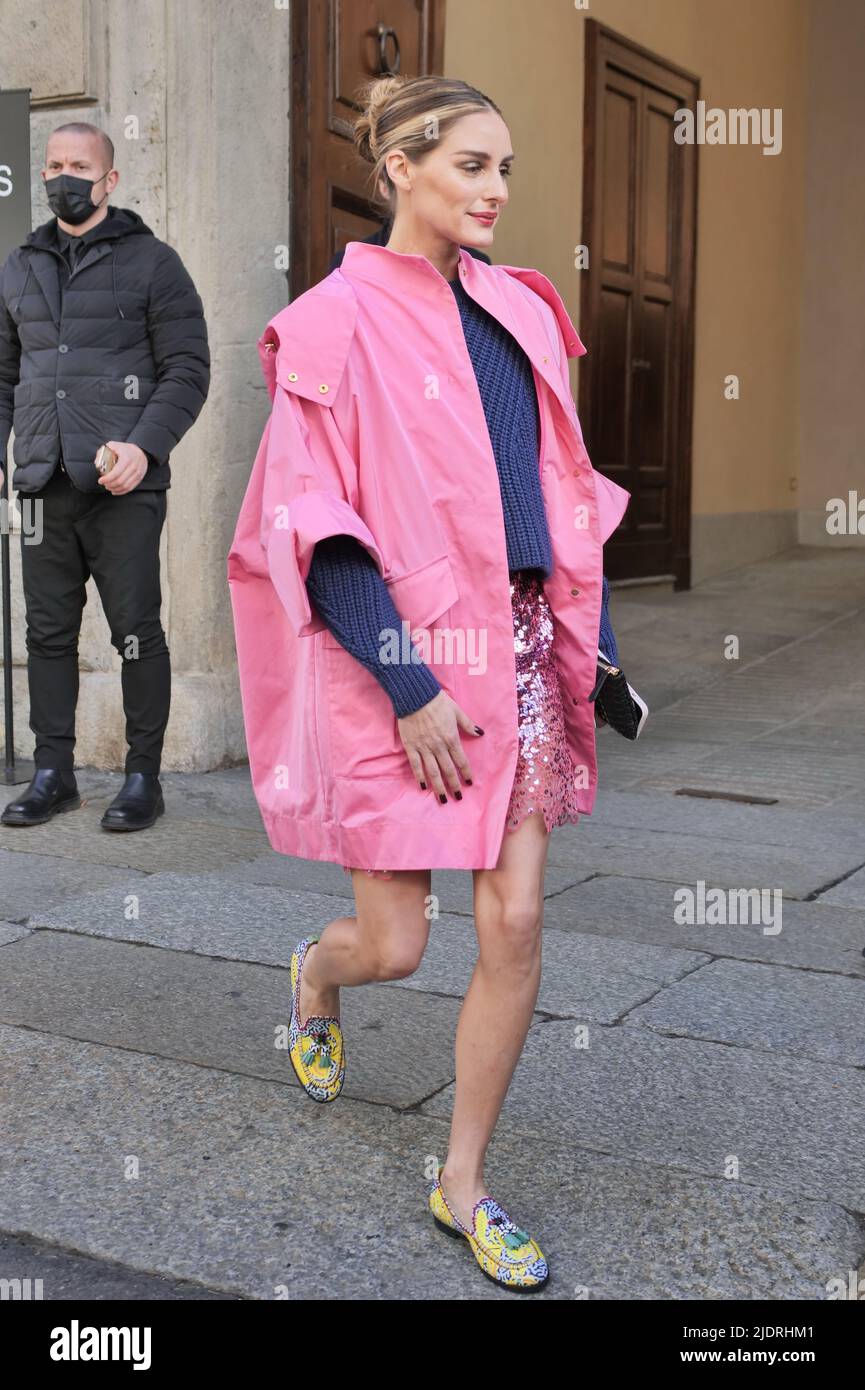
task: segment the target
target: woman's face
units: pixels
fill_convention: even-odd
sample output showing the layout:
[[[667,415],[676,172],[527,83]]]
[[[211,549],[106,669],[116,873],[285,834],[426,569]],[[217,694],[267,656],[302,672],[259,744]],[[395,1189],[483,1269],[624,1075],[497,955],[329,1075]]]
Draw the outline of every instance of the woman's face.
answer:
[[[392,151],[387,160],[388,172],[398,188],[397,221],[407,212],[416,231],[422,223],[437,236],[459,245],[483,249],[492,244],[498,217],[508,200],[507,182],[513,158],[507,126],[498,114],[489,109],[464,116],[452,126],[438,146],[418,162],[411,162],[399,151]]]

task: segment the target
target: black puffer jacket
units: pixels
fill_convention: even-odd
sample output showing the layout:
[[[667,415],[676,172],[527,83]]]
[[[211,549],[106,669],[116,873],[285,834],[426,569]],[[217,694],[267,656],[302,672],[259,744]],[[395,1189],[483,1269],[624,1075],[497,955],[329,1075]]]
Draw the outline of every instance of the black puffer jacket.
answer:
[[[11,427],[15,426],[13,487],[25,493],[36,491],[48,481],[61,455],[74,484],[85,492],[100,490],[94,459],[100,445],[112,439],[137,444],[151,460],[139,489],[164,489],[170,485],[169,453],[198,416],[209,390],[210,358],[202,303],[177,251],[157,238],[134,210],[109,207],[109,215],[88,235],[88,244],[61,294],[62,257],[56,241],[56,219],[41,225],[10,253],[0,270],[0,458],[4,458]]]

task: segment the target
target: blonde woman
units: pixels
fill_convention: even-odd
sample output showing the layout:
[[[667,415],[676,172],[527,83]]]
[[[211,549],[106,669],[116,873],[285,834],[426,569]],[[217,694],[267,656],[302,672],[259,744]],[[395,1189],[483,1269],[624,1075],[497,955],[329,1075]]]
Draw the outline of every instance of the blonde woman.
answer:
[[[369,86],[355,138],[393,222],[387,243],[349,242],[340,266],[271,320],[258,345],[273,404],[250,479],[228,562],[252,781],[272,847],[283,853],[340,863],[352,874],[356,911],[299,942],[292,956],[291,1060],[306,1093],[319,1102],[334,1101],[343,1087],[347,1051],[339,1019],[340,987],[408,977],[417,969],[429,940],[431,869],[472,870],[478,955],[457,1027],[455,1099],[446,1161],[429,1172],[428,1206],[439,1228],[467,1242],[485,1275],[509,1290],[538,1290],[550,1276],[541,1246],[486,1189],[484,1158],[533,1016],[540,980],[545,867],[550,831],[591,811],[597,786],[593,689],[604,598],[603,543],[622,519],[629,494],[593,470],[585,450],[569,384],[567,359],[585,352],[557,290],[539,270],[489,264],[469,252],[490,252],[505,208],[514,153],[503,114],[490,98],[459,80],[383,78]],[[397,1046],[385,1049],[382,1065],[400,1065]]]

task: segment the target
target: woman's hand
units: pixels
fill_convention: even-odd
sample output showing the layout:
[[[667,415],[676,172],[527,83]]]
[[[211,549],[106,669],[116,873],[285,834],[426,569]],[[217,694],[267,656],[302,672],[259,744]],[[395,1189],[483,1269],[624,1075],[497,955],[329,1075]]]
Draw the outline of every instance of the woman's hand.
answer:
[[[470,767],[461,744],[459,730],[463,729],[473,735],[484,733],[443,689],[429,702],[413,713],[397,720],[400,735],[416,779],[422,789],[431,784],[441,802],[446,802],[445,781],[457,799],[462,799],[459,772],[470,786],[472,780]]]

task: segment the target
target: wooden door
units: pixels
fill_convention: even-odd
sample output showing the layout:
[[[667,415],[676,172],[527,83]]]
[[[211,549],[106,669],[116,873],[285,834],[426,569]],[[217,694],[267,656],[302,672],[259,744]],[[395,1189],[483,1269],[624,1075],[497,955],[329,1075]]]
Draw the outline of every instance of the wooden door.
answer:
[[[291,242],[290,293],[292,299],[326,274],[332,257],[351,239],[363,239],[380,227],[382,216],[366,195],[371,166],[358,159],[351,140],[351,128],[359,112],[355,97],[359,85],[371,78],[392,72],[412,76],[442,73],[445,0],[292,0],[292,71],[290,159]]]
[[[586,54],[583,242],[589,249],[589,269],[583,271],[580,332],[590,350],[580,366],[580,417],[593,466],[630,491],[631,499],[624,521],[605,546],[605,571],[610,578],[673,577],[675,588],[690,588],[691,446],[697,149],[674,141],[674,112],[685,106],[695,110],[700,80],[589,19]]]

